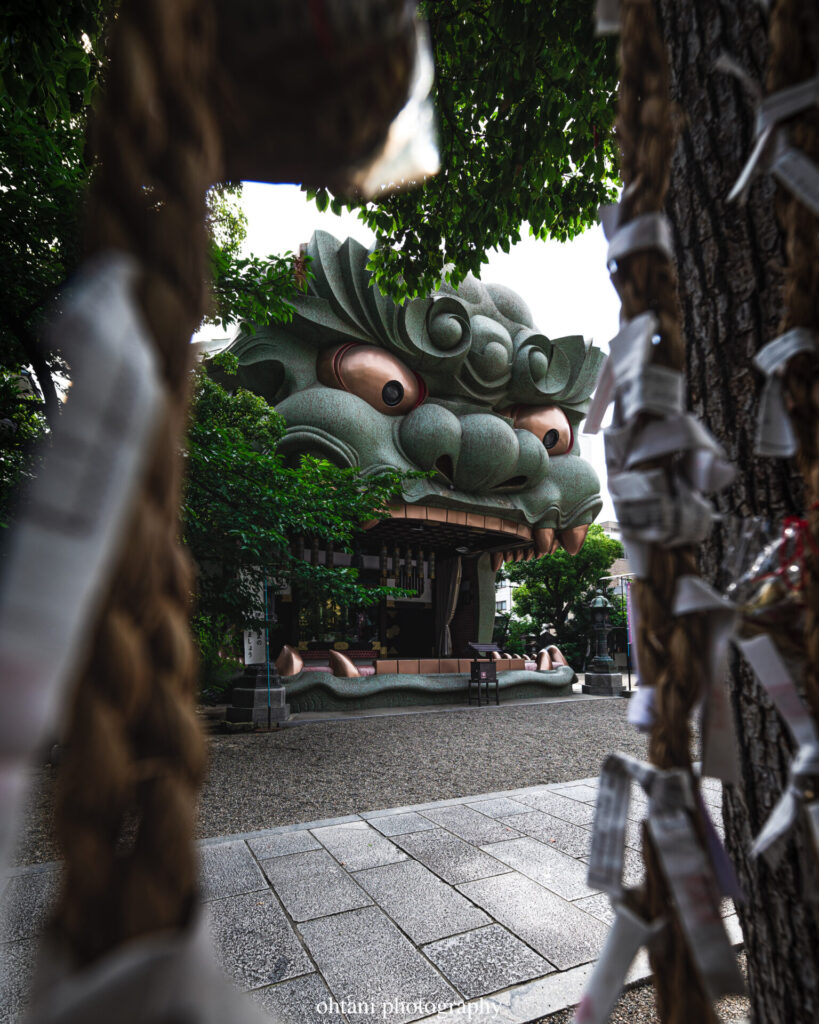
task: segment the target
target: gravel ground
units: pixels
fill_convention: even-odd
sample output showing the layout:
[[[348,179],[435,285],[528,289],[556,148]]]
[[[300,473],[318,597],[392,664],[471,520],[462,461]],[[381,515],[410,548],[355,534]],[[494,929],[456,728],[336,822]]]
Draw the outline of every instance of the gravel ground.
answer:
[[[344,815],[358,812],[595,776],[605,755],[613,750],[623,750],[639,757],[645,756],[645,741],[626,721],[628,703],[624,700],[592,700],[316,722],[276,731],[211,736],[208,778],[201,797],[198,837],[212,837]],[[60,855],[52,836],[51,815],[56,769],[46,766],[34,771],[32,799],[16,862],[25,864],[55,859]]]
[[[646,742],[626,721],[627,701],[615,700],[531,705],[317,723],[269,733],[213,737],[209,777],[202,796],[199,835],[208,836],[245,831],[359,812],[595,776],[605,755],[615,748],[643,757]]]

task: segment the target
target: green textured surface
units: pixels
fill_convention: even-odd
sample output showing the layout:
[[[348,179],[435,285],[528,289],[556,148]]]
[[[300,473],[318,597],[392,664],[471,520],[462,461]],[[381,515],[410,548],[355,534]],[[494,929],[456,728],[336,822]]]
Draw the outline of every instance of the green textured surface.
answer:
[[[296,297],[294,322],[239,335],[229,349],[239,357],[238,383],[264,396],[285,417],[289,429],[279,448],[290,456],[309,453],[368,471],[384,468],[431,470],[443,455],[452,461],[452,481],[437,478],[409,482],[404,493],[407,501],[499,515],[539,527],[565,528],[592,522],[600,509],[599,483],[592,467],[581,458],[577,437],[571,453],[550,457],[539,438],[527,430],[515,429],[506,414],[512,406],[560,406],[577,432],[604,356],[579,336],[551,340],[537,330],[524,300],[509,289],[467,278],[457,290],[445,285],[430,296],[397,306],[371,285],[367,250],[351,238],[342,243],[325,232],[317,231],[308,246],[315,277],[308,294]],[[424,403],[402,416],[386,415],[352,392],[326,386],[317,381],[316,359],[324,351],[352,341],[384,348],[422,378],[429,393]]]
[[[284,680],[287,701],[293,711],[361,710],[369,708],[458,703],[466,700],[467,674],[432,674],[428,675],[388,674],[350,678],[336,677],[326,673],[304,671],[298,675]],[[564,696],[571,693],[576,676],[571,668],[563,667],[546,672],[530,670],[507,670],[499,674],[500,701],[519,699]]]

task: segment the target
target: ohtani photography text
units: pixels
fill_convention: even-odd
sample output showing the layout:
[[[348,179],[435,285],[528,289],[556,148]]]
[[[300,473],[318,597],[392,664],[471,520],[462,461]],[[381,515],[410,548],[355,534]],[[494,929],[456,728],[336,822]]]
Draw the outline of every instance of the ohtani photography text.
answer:
[[[399,999],[378,1001],[372,1000],[323,1000],[316,1004],[316,1010],[319,1015],[353,1014],[385,1020],[395,1015],[413,1014],[419,1016],[424,1016],[458,1007],[460,1011],[459,1019],[469,1020],[473,1015],[478,1019],[485,1019],[487,1012],[497,1016],[500,1011],[500,1007],[482,998],[476,1002],[468,1004],[441,1002],[420,999],[412,1000]]]

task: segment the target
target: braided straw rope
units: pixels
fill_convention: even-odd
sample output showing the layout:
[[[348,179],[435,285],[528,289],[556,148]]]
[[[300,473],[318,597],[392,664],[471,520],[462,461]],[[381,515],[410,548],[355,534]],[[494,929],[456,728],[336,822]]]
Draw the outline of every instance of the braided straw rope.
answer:
[[[114,28],[105,98],[95,120],[94,141],[98,162],[88,206],[89,250],[116,249],[132,253],[141,267],[138,302],[155,343],[169,398],[118,565],[76,693],[57,809],[57,828],[65,858],[65,883],[54,920],[54,934],[81,965],[132,937],[186,924],[196,900],[197,870],[193,845],[197,790],[204,774],[204,743],[195,715],[196,658],[187,625],[192,573],[178,540],[178,515],[191,334],[201,320],[206,289],[205,190],[218,176],[218,132],[203,100],[215,50],[211,7],[196,0],[132,0],[123,4]]]
[[[783,317],[779,327],[779,334],[797,326],[810,328],[819,334],[819,220],[797,199],[783,189],[777,191],[777,212],[784,232],[786,256]],[[794,85],[819,73],[819,9],[815,3],[805,3],[798,0],[779,0],[772,13],[769,30],[770,50],[767,89],[769,93]],[[791,415],[799,442],[798,464],[805,482],[809,505],[813,506],[809,514],[810,527],[814,537],[819,537],[819,426],[819,359],[803,353],[789,364],[785,383],[792,402]],[[819,561],[808,545],[807,568],[805,637],[806,649],[805,694],[815,720],[819,722]],[[814,107],[795,118],[788,126],[791,143],[819,166],[819,111]]]
[[[325,180],[354,168],[371,155],[407,96],[415,36],[411,5],[404,0],[305,4],[298,0],[269,5],[251,0],[123,0],[113,27],[105,95],[94,124],[93,145],[97,163],[88,205],[89,251],[120,250],[134,255],[139,266],[138,301],[155,345],[169,400],[113,579],[75,694],[57,809],[57,830],[65,858],[65,882],[52,925],[53,936],[81,967],[131,938],[187,924],[196,900],[197,868],[193,843],[197,791],[204,774],[204,743],[194,710],[197,662],[187,626],[192,567],[177,538],[182,476],[181,449],[185,426],[192,335],[206,307],[207,273],[205,198],[207,188],[222,178],[257,177],[266,180]],[[311,87],[296,105],[289,85],[300,78]],[[268,123],[277,122],[279,131],[258,136]]]
[[[699,695],[699,680],[705,677],[706,621],[701,613],[674,619],[670,614],[678,576],[697,573],[695,548],[687,547],[668,549],[652,546],[648,577],[634,585],[639,624],[636,639],[642,685],[654,687],[656,716],[649,743],[649,759],[661,769],[690,768],[690,715]],[[676,135],[670,98],[668,64],[652,1],[624,0],[621,7],[621,78],[616,129],[621,153],[621,173],[625,187],[621,204],[621,225],[641,214],[663,211]],[[660,340],[653,350],[654,363],[677,370],[685,369],[685,347],[679,326],[675,268],[672,262],[655,251],[633,254],[620,262],[614,277],[626,320],[651,309],[658,316]],[[662,932],[651,953],[659,1015],[668,1024],[716,1021],[713,1011],[700,983],[677,920]],[[647,877],[643,913],[650,919],[667,914],[672,903],[653,847],[645,830],[643,846]],[[640,469],[671,465],[667,459],[643,464]]]

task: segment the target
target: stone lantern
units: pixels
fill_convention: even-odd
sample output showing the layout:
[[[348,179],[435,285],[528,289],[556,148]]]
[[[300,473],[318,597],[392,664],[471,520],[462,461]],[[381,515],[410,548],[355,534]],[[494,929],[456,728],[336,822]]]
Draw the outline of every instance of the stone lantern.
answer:
[[[610,628],[609,615],[613,607],[602,591],[598,589],[589,606],[592,621],[591,646],[592,659],[589,666],[590,671],[586,671],[582,692],[597,695],[618,695],[624,693],[624,688],[621,673],[614,671],[615,665],[608,653],[607,636]]]

